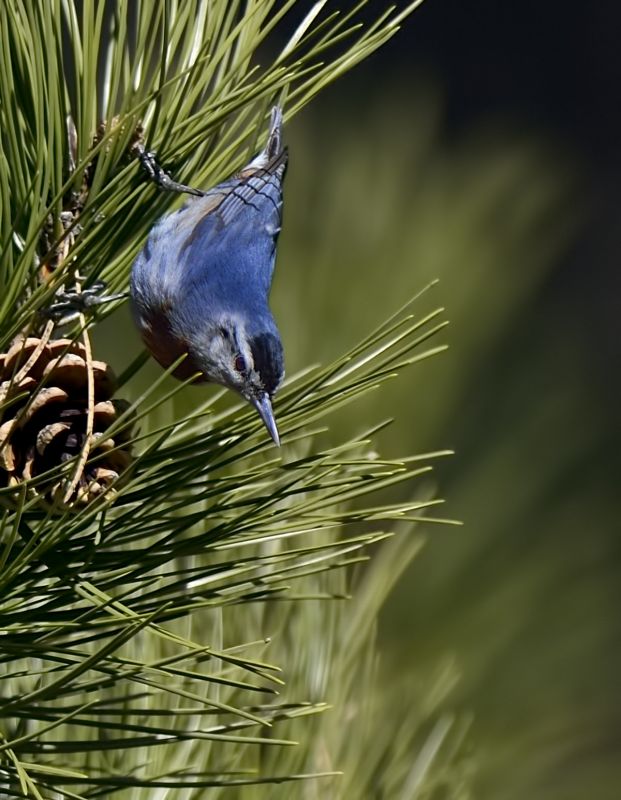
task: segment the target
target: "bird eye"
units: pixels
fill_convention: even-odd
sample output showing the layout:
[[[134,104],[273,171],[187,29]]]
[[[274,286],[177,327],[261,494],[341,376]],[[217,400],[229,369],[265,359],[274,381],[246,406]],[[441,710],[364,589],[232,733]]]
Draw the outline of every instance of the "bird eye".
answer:
[[[238,373],[242,373],[242,374],[246,372],[246,363],[242,355],[237,355],[235,359],[234,364],[235,369]]]

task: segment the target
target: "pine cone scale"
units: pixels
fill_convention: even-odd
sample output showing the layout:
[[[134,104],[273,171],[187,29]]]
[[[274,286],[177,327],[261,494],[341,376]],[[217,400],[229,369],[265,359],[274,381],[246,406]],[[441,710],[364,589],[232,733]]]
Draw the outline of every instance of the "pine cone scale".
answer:
[[[7,352],[0,355],[0,401],[4,401],[0,414],[0,485],[11,487],[36,479],[28,490],[39,498],[45,507],[52,506],[60,510],[80,507],[105,493],[114,492],[113,486],[132,462],[132,454],[128,443],[131,436],[131,424],[111,436],[106,432],[128,408],[126,403],[112,398],[117,382],[108,364],[101,361],[91,361],[91,367],[95,401],[90,413],[88,406],[89,368],[84,347],[80,343],[65,339],[53,340],[42,346],[41,340],[35,337],[22,338],[11,345]],[[87,449],[92,458],[84,462],[79,457]],[[61,474],[57,467],[71,461],[70,467]],[[92,423],[92,438],[86,441],[90,416]],[[66,498],[68,488],[74,488],[70,498]]]

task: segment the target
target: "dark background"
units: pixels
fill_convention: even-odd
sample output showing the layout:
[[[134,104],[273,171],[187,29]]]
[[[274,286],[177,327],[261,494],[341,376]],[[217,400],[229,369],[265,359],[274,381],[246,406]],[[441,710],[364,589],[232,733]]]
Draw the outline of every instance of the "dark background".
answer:
[[[618,189],[620,168],[621,104],[618,97],[621,80],[621,59],[619,52],[621,9],[613,3],[592,4],[548,2],[502,3],[482,0],[472,3],[441,0],[424,3],[408,22],[406,35],[399,40],[393,56],[401,69],[424,67],[441,80],[446,92],[446,126],[449,134],[483,115],[494,114],[515,125],[527,125],[554,139],[562,147],[571,147],[582,169],[584,199],[590,210],[589,224],[575,250],[554,270],[541,300],[549,303],[561,299],[569,305],[578,324],[583,318],[583,333],[593,345],[593,379],[602,381],[602,390],[608,386],[619,356],[618,298],[612,288],[619,286],[617,260],[619,237]]]
[[[445,99],[444,135],[450,138],[482,118],[493,117],[510,127],[534,130],[554,141],[557,147],[569,149],[581,168],[583,200],[590,213],[588,226],[573,251],[554,270],[541,300],[547,302],[562,300],[576,308],[576,320],[588,320],[583,332],[593,340],[594,379],[612,378],[614,358],[619,356],[618,301],[612,287],[618,287],[617,248],[620,234],[618,192],[621,164],[621,103],[618,96],[621,83],[621,57],[619,50],[621,7],[612,3],[591,4],[550,2],[501,3],[490,0],[463,3],[458,0],[426,0],[404,24],[401,34],[346,79],[364,92],[374,83],[379,90],[386,80],[400,76],[405,85],[412,76],[424,74],[441,85]]]

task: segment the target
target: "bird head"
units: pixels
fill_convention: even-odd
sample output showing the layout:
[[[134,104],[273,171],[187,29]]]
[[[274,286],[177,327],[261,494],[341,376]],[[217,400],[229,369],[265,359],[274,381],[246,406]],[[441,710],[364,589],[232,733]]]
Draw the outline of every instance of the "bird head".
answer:
[[[256,318],[250,322],[242,316],[226,314],[213,321],[200,339],[201,343],[193,355],[195,361],[207,379],[233,389],[254,406],[275,444],[279,445],[280,441],[272,407],[272,398],[284,376],[284,365],[283,348],[277,328],[271,318],[262,320],[262,324],[258,324]]]

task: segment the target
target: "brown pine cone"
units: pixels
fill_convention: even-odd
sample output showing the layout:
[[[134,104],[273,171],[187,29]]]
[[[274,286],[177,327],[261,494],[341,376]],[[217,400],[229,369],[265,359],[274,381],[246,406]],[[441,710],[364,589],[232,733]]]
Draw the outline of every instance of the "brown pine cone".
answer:
[[[88,412],[87,390],[88,378],[85,349],[81,343],[63,339],[49,341],[34,359],[37,348],[41,348],[41,339],[19,337],[5,354],[0,354],[0,486],[16,487],[26,480],[34,480],[28,491],[39,497],[43,505],[61,510],[84,506],[107,490],[113,492],[111,486],[132,461],[129,439],[131,434],[130,426],[108,437],[105,432],[127,407],[127,402],[111,399],[117,383],[108,365],[100,361],[92,361],[95,395],[92,441],[89,460],[82,466],[74,491],[66,501],[65,497],[78,465],[78,458],[60,475],[57,469],[52,475],[38,479],[48,471],[79,455],[85,443]]]

